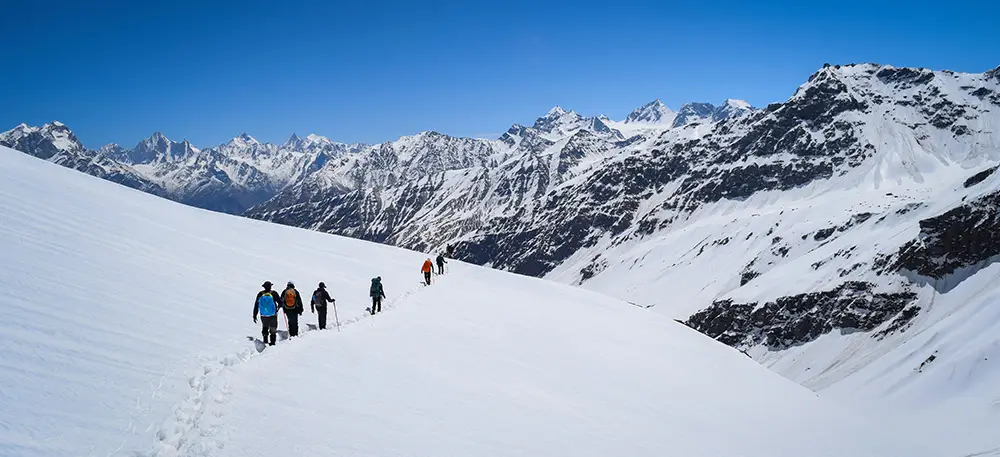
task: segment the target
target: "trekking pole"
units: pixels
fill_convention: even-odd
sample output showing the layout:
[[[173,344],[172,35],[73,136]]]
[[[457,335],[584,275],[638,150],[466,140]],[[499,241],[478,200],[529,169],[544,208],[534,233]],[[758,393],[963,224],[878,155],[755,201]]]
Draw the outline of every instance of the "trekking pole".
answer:
[[[335,314],[335,319],[338,331],[339,332],[340,331],[340,327],[339,318],[337,312],[335,299],[332,304],[333,304],[333,306]]]

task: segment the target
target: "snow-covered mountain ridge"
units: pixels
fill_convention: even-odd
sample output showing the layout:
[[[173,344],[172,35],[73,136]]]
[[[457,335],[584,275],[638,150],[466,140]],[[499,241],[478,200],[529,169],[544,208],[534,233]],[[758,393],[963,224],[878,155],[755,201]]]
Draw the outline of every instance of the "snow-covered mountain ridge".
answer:
[[[391,167],[402,161],[416,168],[402,176],[384,173],[385,177],[408,179],[448,169],[482,165],[485,149],[503,155],[505,147],[497,141],[510,142],[508,134],[498,140],[456,138],[434,132],[426,132],[377,145],[337,143],[319,135],[309,135],[304,138],[294,134],[281,145],[260,142],[245,132],[222,145],[203,149],[196,147],[186,140],[177,143],[158,131],[129,149],[112,143],[95,150],[86,149],[66,125],[56,121],[38,128],[22,124],[0,135],[0,144],[41,158],[131,187],[198,207],[236,214],[272,198],[288,187],[313,185],[306,182],[308,177],[325,166],[332,159],[348,155],[348,163],[369,162],[364,156],[385,154],[395,150],[409,151],[410,157],[384,157],[371,162],[380,166]],[[634,112],[625,122],[615,122],[602,117],[587,117],[556,107],[535,122],[533,136],[553,143],[570,137],[583,129],[617,141],[625,140],[624,131],[630,136],[638,132],[648,133],[683,125],[671,115],[661,119],[650,113],[640,119]],[[716,118],[740,115],[752,108],[743,101],[741,110],[727,110],[725,105],[712,112]],[[447,157],[435,157],[434,145],[442,146],[449,141]],[[657,101],[639,109],[649,111],[655,103],[668,114],[672,112]],[[692,118],[690,122],[701,122],[702,118]],[[421,138],[433,138],[433,142],[424,142]],[[429,146],[426,152],[420,146]],[[283,195],[278,201],[287,201]]]
[[[320,168],[329,160],[340,155],[359,151],[366,145],[337,143],[316,135],[309,135],[304,139],[294,135],[282,145],[262,143],[245,133],[222,145],[205,149],[197,148],[186,140],[177,142],[158,132],[128,149],[116,144],[110,144],[95,150],[85,148],[70,129],[59,121],[32,128],[22,124],[9,131],[0,134],[0,144],[99,177],[147,192],[199,207],[237,214],[272,197],[281,190]]]
[[[969,292],[988,284],[997,254],[992,234],[1000,230],[994,219],[1000,183],[992,172],[1000,162],[1000,69],[976,74],[864,64],[823,67],[786,101],[736,116],[625,134],[606,118],[591,122],[572,112],[556,108],[530,127],[515,125],[473,166],[441,166],[425,175],[406,173],[411,163],[394,163],[382,169],[371,155],[353,162],[332,163],[312,177],[247,213],[253,217],[424,250],[455,244],[459,256],[471,262],[575,284],[651,306],[755,357],[785,375],[817,390],[845,384],[839,382],[871,375],[881,357],[899,358],[892,371],[879,373],[879,382],[910,383],[917,391],[925,385],[915,370],[934,350],[899,353],[946,324],[950,311],[979,312],[986,303]],[[939,368],[989,358],[995,338],[964,347]],[[390,177],[406,174],[410,178],[369,185],[347,179],[373,167]],[[987,389],[976,394],[985,408],[1000,392]],[[957,397],[970,393],[963,387],[949,387]],[[975,368],[976,377],[988,380],[991,376]]]

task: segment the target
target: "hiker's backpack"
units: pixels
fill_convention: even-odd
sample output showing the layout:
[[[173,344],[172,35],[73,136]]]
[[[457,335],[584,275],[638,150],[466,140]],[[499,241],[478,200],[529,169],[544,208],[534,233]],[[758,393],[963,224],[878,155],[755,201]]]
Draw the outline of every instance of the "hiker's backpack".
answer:
[[[312,301],[314,305],[319,306],[325,306],[327,303],[324,297],[322,289],[318,289],[314,292]]]
[[[296,304],[295,301],[296,293],[294,289],[289,289],[285,291],[284,300],[284,305],[288,310],[294,309]]]
[[[373,280],[371,285],[370,292],[370,296],[373,297],[380,297],[382,293],[381,283],[376,280]]]
[[[268,291],[264,291],[260,296],[258,300],[258,308],[259,312],[262,317],[271,317],[277,314],[276,304],[272,295],[272,292]]]

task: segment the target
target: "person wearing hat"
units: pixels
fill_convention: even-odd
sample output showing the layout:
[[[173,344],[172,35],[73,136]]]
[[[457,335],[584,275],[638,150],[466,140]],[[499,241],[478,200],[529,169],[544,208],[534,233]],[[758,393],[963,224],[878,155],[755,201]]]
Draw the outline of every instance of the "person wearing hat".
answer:
[[[326,329],[327,311],[327,304],[335,302],[335,301],[329,294],[324,283],[320,282],[317,289],[313,292],[311,303],[311,309],[314,314],[319,310],[318,323],[319,329]]]
[[[260,321],[262,325],[262,334],[263,342],[270,345],[275,345],[276,339],[276,332],[278,324],[277,313],[277,308],[280,298],[278,294],[271,289],[272,285],[271,281],[266,281],[262,284],[263,290],[258,293],[254,303],[253,314],[253,319],[254,323],[258,323],[258,314],[260,314]]]
[[[300,294],[296,289],[292,281],[288,281],[286,288],[281,295],[282,298],[281,303],[287,319],[289,336],[293,337],[298,335],[298,316],[302,314],[304,310]]]

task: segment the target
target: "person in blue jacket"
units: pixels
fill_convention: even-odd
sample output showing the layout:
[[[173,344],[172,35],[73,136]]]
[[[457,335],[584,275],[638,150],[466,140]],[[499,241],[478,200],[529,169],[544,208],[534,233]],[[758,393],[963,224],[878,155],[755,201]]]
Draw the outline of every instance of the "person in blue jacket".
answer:
[[[261,316],[260,321],[262,325],[262,332],[263,342],[273,346],[276,342],[276,333],[278,325],[278,319],[277,315],[280,298],[278,294],[271,289],[272,285],[271,281],[265,281],[262,286],[263,290],[258,293],[254,302],[253,315],[254,324],[258,322],[258,314]]]

